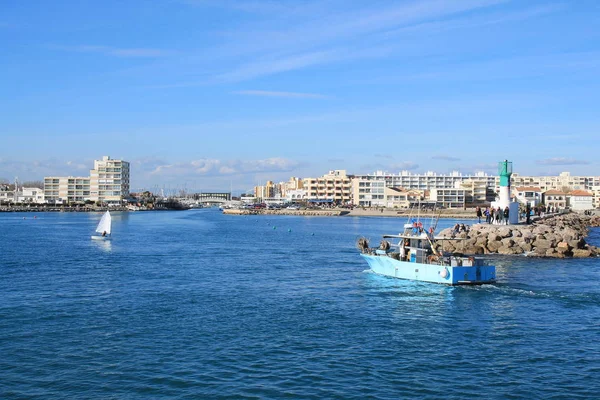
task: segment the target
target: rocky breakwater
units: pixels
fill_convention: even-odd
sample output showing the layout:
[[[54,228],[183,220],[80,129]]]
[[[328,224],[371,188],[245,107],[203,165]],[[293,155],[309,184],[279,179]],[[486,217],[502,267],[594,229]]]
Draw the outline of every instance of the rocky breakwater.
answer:
[[[600,249],[587,243],[585,239],[589,232],[589,227],[600,227],[600,216],[585,216],[574,213],[570,213],[551,217],[540,219],[529,225],[502,225],[476,224],[467,232],[460,232],[454,235],[452,227],[440,232],[439,236],[461,238],[466,240],[451,241],[453,240],[443,241],[443,250],[468,254],[505,254],[509,255],[524,254],[531,256],[560,258],[571,257],[594,257],[600,255]]]

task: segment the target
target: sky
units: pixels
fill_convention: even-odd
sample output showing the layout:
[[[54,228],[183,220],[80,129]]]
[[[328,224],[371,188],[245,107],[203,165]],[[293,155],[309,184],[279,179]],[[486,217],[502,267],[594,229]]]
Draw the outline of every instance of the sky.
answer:
[[[163,189],[245,192],[268,181],[286,181],[291,177],[319,177],[334,169],[344,169],[350,174],[368,174],[377,171],[423,173],[427,171],[496,174],[497,162],[508,159],[520,175],[555,175],[565,170],[574,175],[600,175],[600,28],[600,2],[593,0],[564,1],[454,0],[386,1],[316,0],[118,0],[37,1],[1,0],[0,9],[0,179],[42,180],[44,176],[87,176],[94,160],[106,155],[131,162],[131,191]]]

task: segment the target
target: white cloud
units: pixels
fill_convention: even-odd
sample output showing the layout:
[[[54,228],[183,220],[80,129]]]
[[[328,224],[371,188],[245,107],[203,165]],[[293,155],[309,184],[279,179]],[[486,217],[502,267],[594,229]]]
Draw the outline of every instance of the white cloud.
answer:
[[[540,165],[585,165],[590,164],[590,162],[583,160],[576,159],[570,158],[558,157],[546,159],[541,160],[537,160],[536,163]]]
[[[154,165],[154,169],[149,174],[154,176],[191,177],[230,175],[241,175],[253,173],[274,173],[291,171],[301,165],[299,162],[279,157],[275,157],[258,160],[228,160],[206,159],[200,159],[184,162],[170,164],[166,163],[159,165]]]
[[[447,155],[436,155],[431,157],[433,159],[448,161],[454,162],[455,161],[460,161],[460,158],[455,157]]]
[[[390,165],[390,169],[399,171],[406,170],[416,170],[419,166],[420,165],[416,163],[411,161],[402,161],[404,162],[397,163]]]

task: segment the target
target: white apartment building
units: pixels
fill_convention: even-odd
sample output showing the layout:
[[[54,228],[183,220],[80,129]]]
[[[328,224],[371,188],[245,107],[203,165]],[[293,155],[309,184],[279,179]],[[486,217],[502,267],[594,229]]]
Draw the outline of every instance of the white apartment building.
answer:
[[[32,203],[41,204],[45,202],[44,190],[36,187],[30,188],[22,187],[20,191],[17,192],[17,203]]]
[[[447,208],[465,209],[466,205],[467,192],[465,189],[455,188],[439,188],[433,189],[430,193],[430,200],[431,200]]]
[[[537,187],[529,187],[521,186],[519,187],[514,187],[512,190],[513,195],[514,195],[519,203],[525,204],[529,204],[532,208],[538,205],[542,202],[542,192],[541,188]]]
[[[70,177],[44,177],[44,197],[46,203],[57,204],[61,204],[75,202],[84,202],[87,200],[92,200],[90,194],[90,177]]]
[[[499,189],[499,177],[488,175],[482,172],[478,172],[472,175],[464,175],[456,171],[446,175],[434,173],[430,171],[424,174],[413,174],[407,171],[401,171],[398,175],[377,170],[375,173],[366,175],[355,175],[353,181],[353,201],[359,205],[383,206],[383,188],[394,187],[409,190],[415,189],[423,191],[427,190],[434,196],[436,189],[464,189],[465,205],[476,203],[483,203],[493,201]],[[517,173],[513,173],[511,177],[511,187],[538,187],[540,192],[535,199],[538,204],[543,201],[541,193],[550,190],[562,191],[585,190],[594,194],[593,201],[595,207],[600,207],[600,176],[573,176],[568,172],[563,172],[558,176],[521,176]],[[463,201],[457,198],[458,203]]]
[[[15,198],[14,197],[14,191],[10,190],[0,190],[0,204],[14,202]]]
[[[434,191],[436,189],[454,189],[459,187],[465,191],[465,201],[469,203],[490,201],[494,199],[494,188],[499,185],[499,178],[495,176],[489,176],[483,172],[479,172],[473,175],[463,175],[456,171],[446,175],[439,175],[430,171],[422,175],[411,173],[407,171],[402,171],[398,174],[394,174],[377,170],[375,173],[366,175],[355,175],[353,181],[353,192],[355,204],[359,205],[374,204],[382,200],[383,188],[389,187],[402,188],[408,190]]]
[[[303,185],[307,193],[308,201],[334,203],[341,204],[350,202],[352,199],[352,177],[346,174],[346,170],[331,170],[326,174],[319,178],[307,178],[303,179]]]
[[[543,203],[548,207],[554,207],[560,210],[564,210],[567,206],[567,193],[554,189],[544,191],[543,196]]]
[[[99,201],[110,204],[121,204],[122,199],[129,196],[130,186],[130,163],[126,161],[112,159],[108,156],[104,156],[101,160],[94,160],[94,168],[90,172],[90,194],[92,200]]]
[[[521,176],[514,172],[511,177],[511,186],[523,186],[538,187],[542,189],[542,191],[553,190],[562,190],[566,189],[571,190],[581,190],[592,191],[594,186],[600,186],[600,176],[573,176],[568,172],[563,172],[556,176]]]
[[[580,211],[589,210],[594,208],[593,197],[592,193],[582,190],[574,190],[568,194],[568,206],[574,211]]]
[[[308,193],[306,189],[295,189],[293,190],[287,190],[285,196],[286,202],[299,202],[306,201],[308,197]]]
[[[121,204],[123,199],[129,195],[130,185],[130,166],[129,162],[121,160],[113,160],[108,156],[104,156],[102,160],[94,160],[94,169],[90,170],[90,177],[44,177],[44,196],[47,203],[59,204],[75,202],[80,203],[87,201],[99,201],[110,204]]]

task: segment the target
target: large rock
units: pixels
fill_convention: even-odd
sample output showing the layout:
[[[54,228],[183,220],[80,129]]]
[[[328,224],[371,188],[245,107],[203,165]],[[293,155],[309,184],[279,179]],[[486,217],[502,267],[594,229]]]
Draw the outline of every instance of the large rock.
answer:
[[[501,237],[502,238],[507,238],[512,236],[512,230],[509,228],[505,226],[498,229],[497,235]]]
[[[573,253],[573,257],[578,258],[582,258],[589,257],[592,255],[592,251],[589,249],[574,249],[572,253]]]
[[[598,255],[598,249],[588,245],[583,238],[588,235],[588,226],[595,224],[600,227],[600,217],[583,216],[575,213],[571,213],[558,216],[546,217],[528,225],[519,225],[501,226],[485,224],[475,224],[468,233],[462,232],[456,236],[468,239],[462,242],[447,241],[444,245],[444,250],[462,252],[472,254],[490,253],[511,254],[519,254],[526,252],[542,257],[590,257]],[[452,237],[452,228],[441,231],[439,236]]]
[[[554,243],[552,241],[544,239],[538,238],[534,241],[533,245],[537,248],[548,249],[549,249],[554,247]]]

